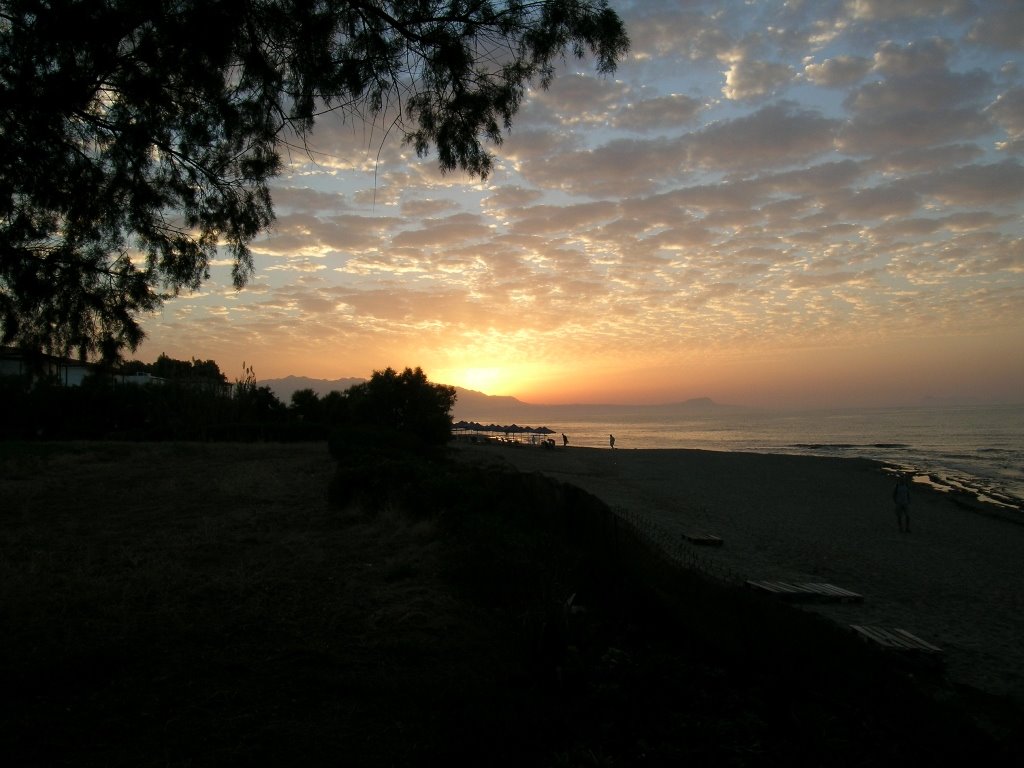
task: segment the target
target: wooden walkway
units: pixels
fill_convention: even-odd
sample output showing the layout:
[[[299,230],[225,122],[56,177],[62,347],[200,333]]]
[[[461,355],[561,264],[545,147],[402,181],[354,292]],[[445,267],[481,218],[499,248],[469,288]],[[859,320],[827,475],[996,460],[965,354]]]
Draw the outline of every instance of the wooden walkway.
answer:
[[[747,587],[774,595],[786,600],[812,602],[863,602],[863,596],[859,594],[831,584],[823,583],[792,583],[777,581],[761,581],[747,580]]]
[[[942,649],[922,639],[903,629],[896,628],[890,629],[880,627],[863,625],[850,625],[854,630],[867,640],[889,650],[917,652],[928,654],[943,654]]]

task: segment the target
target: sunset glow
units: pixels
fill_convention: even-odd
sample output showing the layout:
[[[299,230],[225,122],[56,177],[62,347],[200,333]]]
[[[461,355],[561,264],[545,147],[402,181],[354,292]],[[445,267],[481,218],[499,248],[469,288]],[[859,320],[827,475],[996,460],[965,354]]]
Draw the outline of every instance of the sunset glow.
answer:
[[[519,390],[517,378],[501,368],[470,368],[450,371],[442,369],[436,372],[436,376],[443,381],[454,381],[459,382],[461,386],[478,391],[493,394],[511,394]]]
[[[495,173],[485,182],[437,172],[436,157],[419,158],[376,126],[322,121],[310,139],[311,157],[297,152],[274,188],[277,226],[253,245],[257,273],[250,287],[236,293],[225,263],[199,293],[177,297],[144,324],[148,337],[137,356],[215,359],[231,379],[240,376],[244,359],[262,380],[291,374],[330,379],[365,375],[385,367],[421,366],[433,380],[534,402],[655,403],[702,397],[739,404],[793,406],[914,404],[933,397],[1019,403],[1024,392],[1024,4],[1000,0],[772,2],[614,2],[632,39],[632,50],[613,79],[597,78],[584,62],[560,73],[549,90],[531,93],[496,155]]]

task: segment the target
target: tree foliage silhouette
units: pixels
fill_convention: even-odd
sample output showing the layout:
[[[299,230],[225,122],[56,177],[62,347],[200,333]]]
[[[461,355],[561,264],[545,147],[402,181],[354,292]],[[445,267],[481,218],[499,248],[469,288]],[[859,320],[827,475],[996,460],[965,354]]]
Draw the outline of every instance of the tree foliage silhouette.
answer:
[[[345,119],[381,120],[398,130],[422,157],[435,148],[442,171],[460,169],[484,178],[492,166],[485,142],[500,143],[530,84],[548,85],[561,57],[594,55],[598,72],[610,73],[629,45],[620,19],[603,0],[25,0],[0,0],[0,318],[3,342],[45,352],[114,359],[144,339],[138,318],[178,292],[199,288],[219,247],[231,254],[235,286],[244,286],[253,269],[249,243],[274,220],[268,181],[281,169],[281,151],[290,143],[302,146],[317,120],[330,112]]]
[[[298,390],[292,393],[289,407],[289,411],[300,420],[308,422],[315,422],[320,421],[323,408],[319,395],[312,388],[307,388]]]
[[[390,367],[382,371],[375,371],[367,382],[355,385],[346,391],[351,424],[370,427],[388,432],[411,436],[425,445],[442,445],[451,438],[451,412],[456,399],[455,387],[431,383],[421,368],[406,368],[400,374]]]

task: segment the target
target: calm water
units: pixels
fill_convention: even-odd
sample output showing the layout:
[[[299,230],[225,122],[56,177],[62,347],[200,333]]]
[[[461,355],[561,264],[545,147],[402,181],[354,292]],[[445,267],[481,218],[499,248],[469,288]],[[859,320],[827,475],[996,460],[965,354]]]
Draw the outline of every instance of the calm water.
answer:
[[[608,447],[608,434],[616,436],[616,449],[645,448],[687,448],[712,450],[807,454],[871,458],[917,472],[921,481],[928,475],[937,486],[963,487],[982,496],[1020,508],[1024,497],[1024,405],[862,409],[804,412],[777,412],[717,408],[703,413],[668,407],[626,408],[536,406],[514,414],[520,424],[543,425],[569,436],[571,446]],[[496,414],[479,422],[508,424],[510,414]]]

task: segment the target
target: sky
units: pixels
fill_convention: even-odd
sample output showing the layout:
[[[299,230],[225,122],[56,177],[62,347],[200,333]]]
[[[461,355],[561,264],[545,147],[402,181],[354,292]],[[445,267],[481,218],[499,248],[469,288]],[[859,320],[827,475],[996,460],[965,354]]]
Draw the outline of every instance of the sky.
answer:
[[[373,370],[421,366],[431,380],[536,403],[662,403],[704,397],[731,404],[776,407],[916,405],[934,398],[986,402],[1024,402],[1024,4],[1016,0],[817,0],[709,2],[612,2],[631,38],[631,50],[613,76],[597,76],[591,60],[567,61],[548,90],[532,90],[495,156],[494,172],[485,180],[438,172],[436,156],[419,158],[378,123],[321,121],[309,141],[311,153],[294,152],[272,189],[278,221],[253,247],[257,275],[244,290],[233,289],[228,262],[218,263],[199,292],[176,297],[142,323],[148,338],[135,356],[214,359],[232,381],[251,365],[258,380],[296,375],[327,379],[369,376]]]

